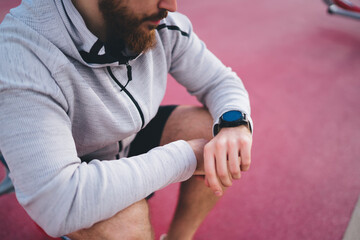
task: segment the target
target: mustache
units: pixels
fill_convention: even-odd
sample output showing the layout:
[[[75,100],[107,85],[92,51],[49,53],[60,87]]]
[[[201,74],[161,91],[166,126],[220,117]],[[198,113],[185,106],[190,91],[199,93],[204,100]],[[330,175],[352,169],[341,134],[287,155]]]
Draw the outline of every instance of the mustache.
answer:
[[[167,17],[168,13],[168,11],[166,10],[160,10],[158,13],[148,16],[144,18],[143,19],[144,23],[146,21],[158,21],[163,19]]]

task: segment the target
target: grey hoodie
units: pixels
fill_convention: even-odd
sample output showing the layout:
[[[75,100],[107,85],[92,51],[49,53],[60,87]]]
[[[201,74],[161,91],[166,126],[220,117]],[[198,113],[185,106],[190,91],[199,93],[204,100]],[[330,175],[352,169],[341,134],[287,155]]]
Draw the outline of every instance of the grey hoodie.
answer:
[[[161,23],[156,32],[157,46],[153,49],[136,57],[124,51],[120,54],[114,54],[88,30],[81,16],[69,0],[23,0],[20,6],[11,10],[0,26],[0,149],[9,165],[18,200],[32,218],[50,235],[56,237],[90,226],[97,222],[108,218],[151,193],[172,183],[183,181],[191,177],[196,167],[196,159],[191,147],[184,141],[177,141],[162,147],[158,147],[143,155],[127,158],[128,148],[136,133],[144,127],[154,117],[163,98],[169,73],[204,105],[208,107],[216,123],[221,114],[230,110],[240,110],[251,116],[248,95],[240,79],[209,52],[193,31],[190,21],[180,13],[171,13]]]

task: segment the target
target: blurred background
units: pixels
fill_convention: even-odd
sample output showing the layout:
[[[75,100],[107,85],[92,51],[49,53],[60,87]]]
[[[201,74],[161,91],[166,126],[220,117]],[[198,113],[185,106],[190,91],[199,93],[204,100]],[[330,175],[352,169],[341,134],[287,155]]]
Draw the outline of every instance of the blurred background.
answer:
[[[251,170],[231,187],[198,231],[194,239],[205,240],[221,239],[238,240],[288,239],[293,240],[324,240],[343,239],[347,228],[360,229],[360,222],[356,220],[356,207],[360,191],[360,20],[327,13],[327,5],[321,0],[305,1],[301,0],[255,1],[234,0],[208,1],[180,0],[178,4],[178,11],[187,15],[192,21],[195,31],[206,44],[208,48],[241,77],[250,95],[254,125],[254,139]],[[0,196],[0,236],[1,240],[22,239],[50,239],[30,219],[18,203],[13,192]],[[174,184],[158,192],[150,202],[152,217],[157,238],[167,230],[174,210],[179,184]],[[168,91],[163,104],[200,104],[169,76]],[[20,0],[0,0],[0,21],[10,9],[19,4]],[[0,180],[5,176],[4,167],[0,166]],[[347,233],[347,239],[360,239],[359,235],[352,236]]]

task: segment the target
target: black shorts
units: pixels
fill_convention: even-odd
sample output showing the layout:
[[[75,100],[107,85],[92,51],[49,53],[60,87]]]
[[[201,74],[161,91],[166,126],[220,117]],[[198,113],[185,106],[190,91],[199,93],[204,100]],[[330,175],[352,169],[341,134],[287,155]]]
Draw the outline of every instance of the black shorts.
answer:
[[[168,105],[166,106],[160,106],[158,111],[155,117],[150,121],[148,125],[137,134],[134,140],[130,145],[130,148],[128,156],[136,156],[147,152],[154,148],[159,146],[163,130],[166,123],[169,117],[173,111],[178,105]]]

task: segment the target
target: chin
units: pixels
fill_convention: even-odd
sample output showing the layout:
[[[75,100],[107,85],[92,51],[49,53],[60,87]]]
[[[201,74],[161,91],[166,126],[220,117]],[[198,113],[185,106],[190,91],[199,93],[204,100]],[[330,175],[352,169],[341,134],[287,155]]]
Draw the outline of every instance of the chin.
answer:
[[[149,27],[148,25],[148,30],[153,31],[159,26],[157,25],[150,25]]]

